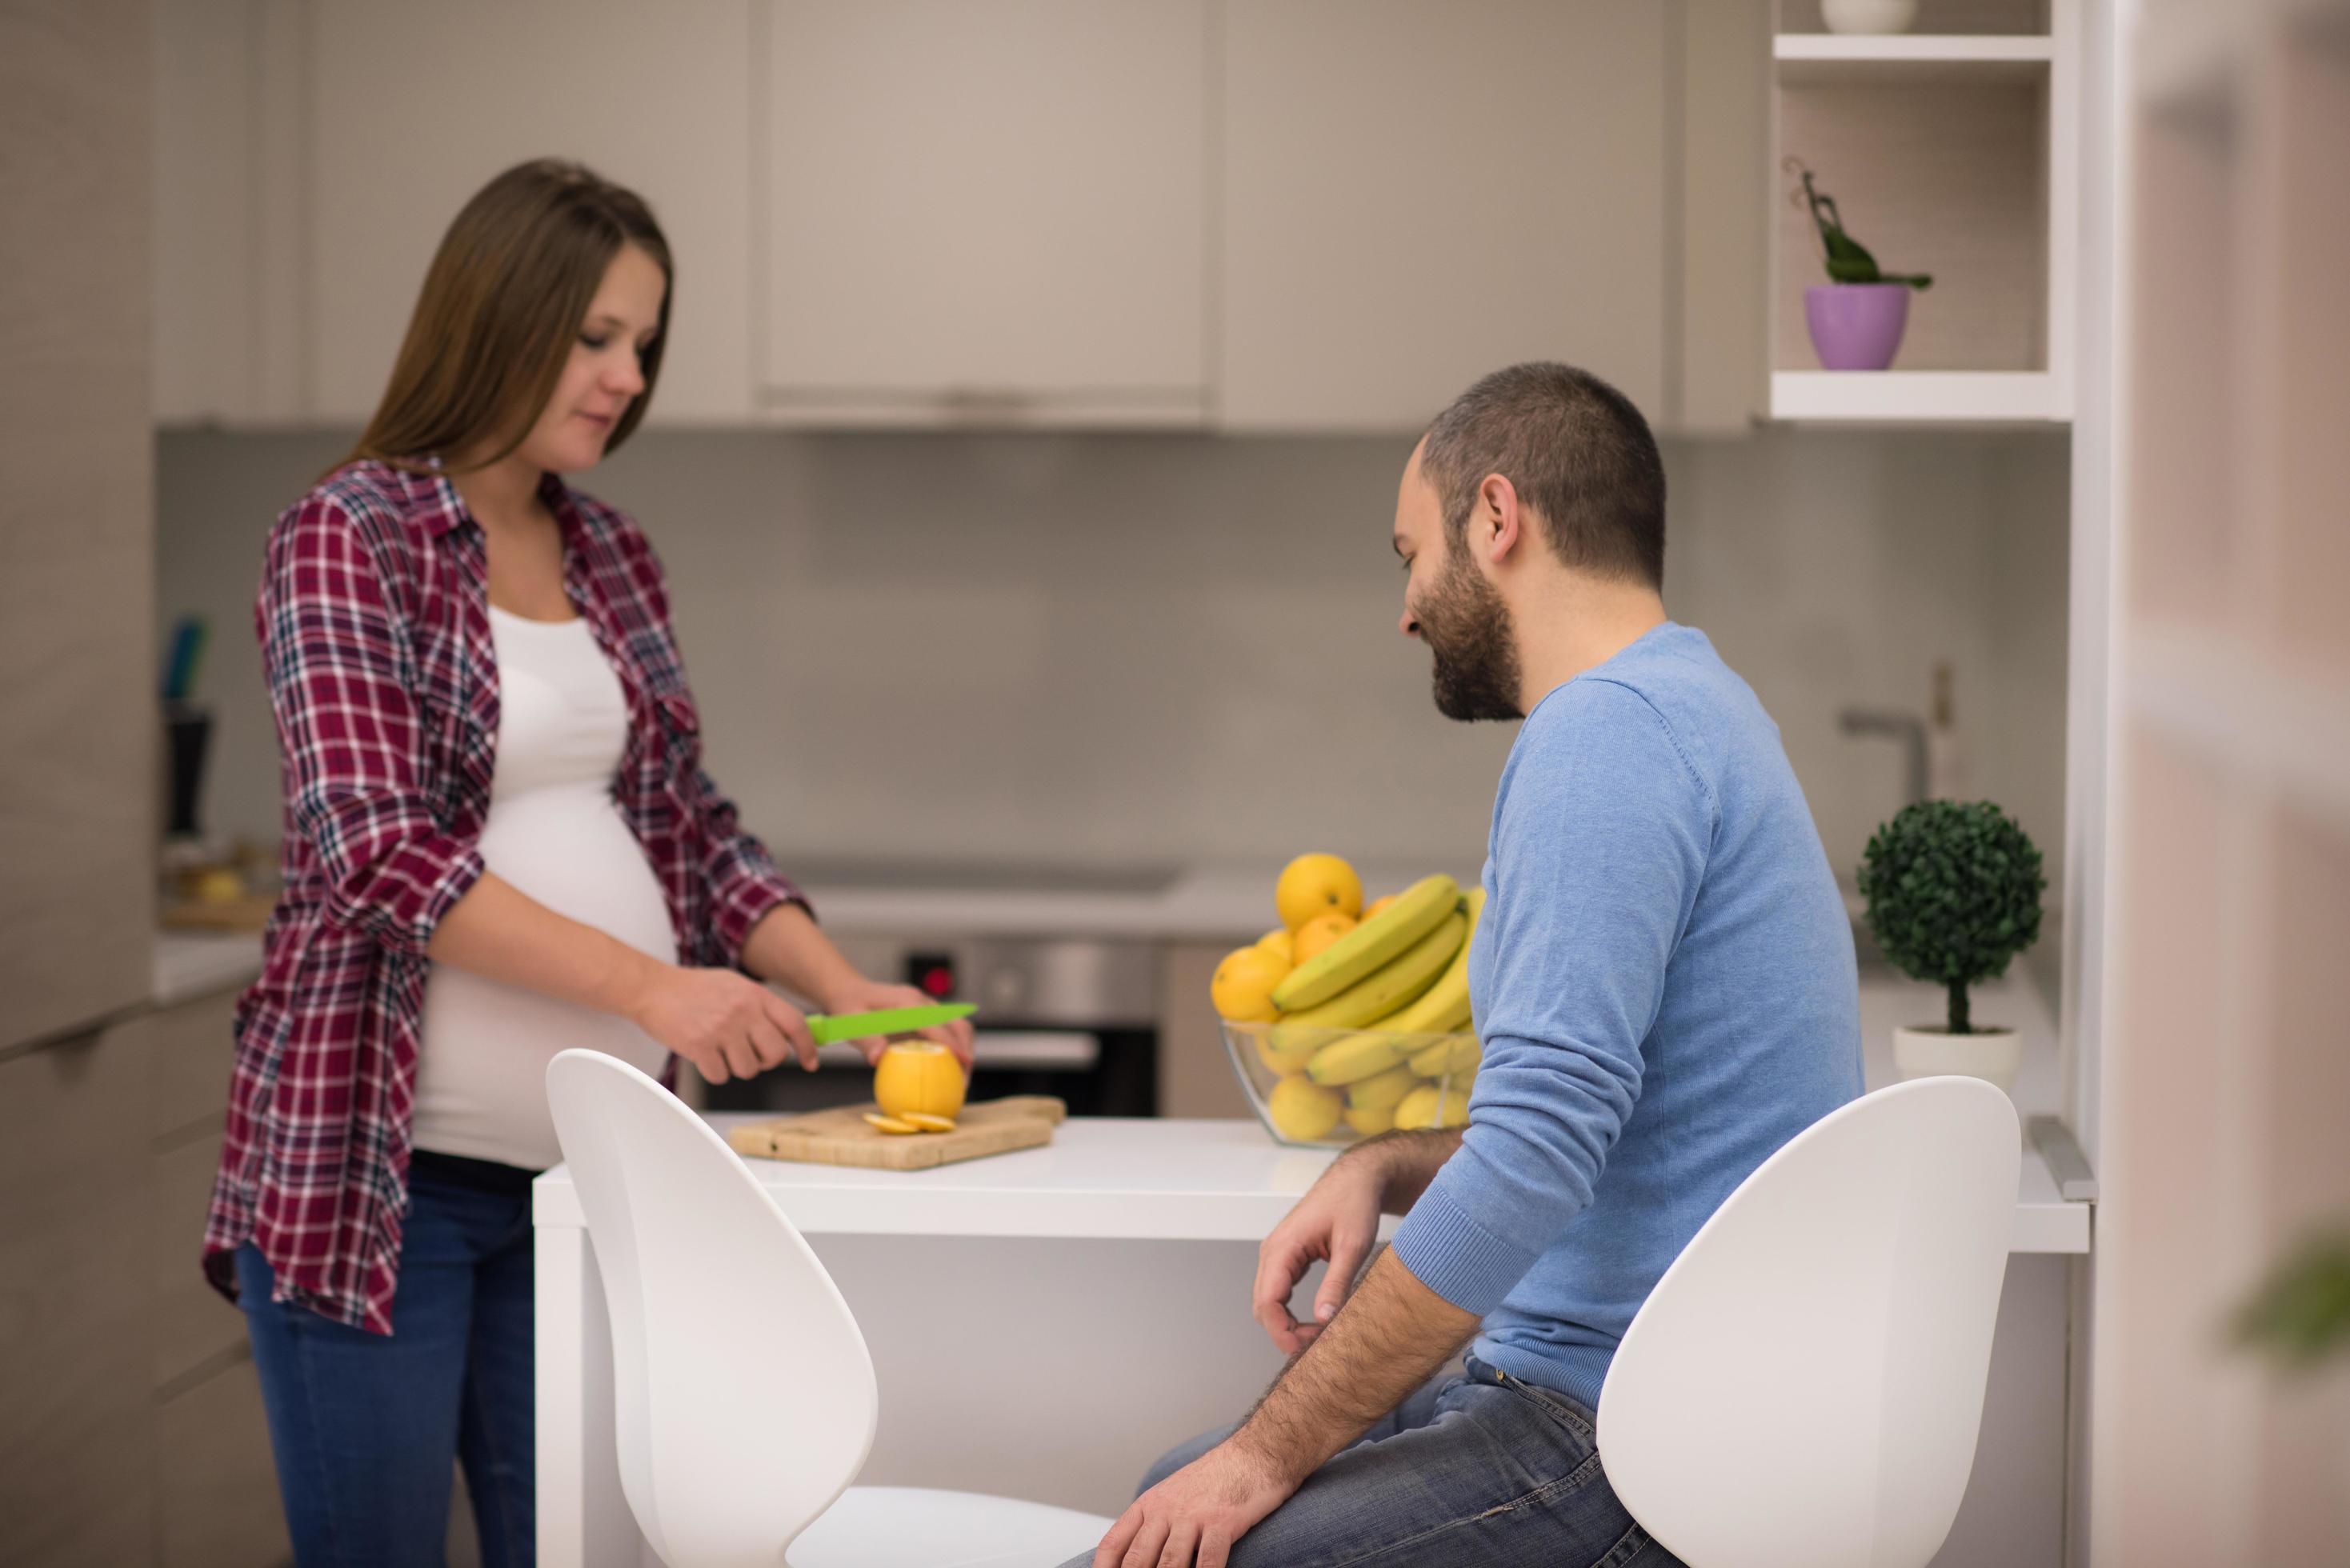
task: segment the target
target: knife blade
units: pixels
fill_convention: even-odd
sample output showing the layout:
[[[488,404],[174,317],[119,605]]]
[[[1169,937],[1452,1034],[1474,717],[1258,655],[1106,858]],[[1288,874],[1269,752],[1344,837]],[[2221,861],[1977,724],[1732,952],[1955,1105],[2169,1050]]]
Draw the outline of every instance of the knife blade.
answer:
[[[817,1045],[871,1036],[907,1033],[958,1020],[977,1011],[974,1003],[937,1004],[839,1015],[809,1014],[806,1019]]]

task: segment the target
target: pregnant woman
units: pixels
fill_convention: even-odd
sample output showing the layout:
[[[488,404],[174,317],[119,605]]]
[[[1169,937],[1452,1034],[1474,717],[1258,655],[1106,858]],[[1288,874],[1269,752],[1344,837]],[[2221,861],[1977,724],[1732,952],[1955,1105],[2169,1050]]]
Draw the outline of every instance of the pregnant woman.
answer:
[[[457,214],[432,265],[382,400],[351,456],[280,516],[268,540],[256,617],[283,762],[285,888],[267,928],[264,973],[241,1000],[224,1147],[205,1240],[206,1272],[245,1312],[292,1539],[301,1565],[440,1563],[454,1464],[462,1462],[489,1566],[534,1560],[531,1177],[560,1158],[542,1085],[546,1064],[561,1049],[591,1046],[661,1075],[681,1055],[713,1083],[816,1056],[804,1014],[757,981],[771,979],[834,1014],[929,1001],[911,988],[870,981],[844,960],[701,765],[700,722],[672,631],[661,566],[632,520],[566,485],[635,430],[656,383],[670,310],[671,252],[643,201],[574,165],[541,161],[500,174]],[[968,1024],[931,1033],[969,1061]]]

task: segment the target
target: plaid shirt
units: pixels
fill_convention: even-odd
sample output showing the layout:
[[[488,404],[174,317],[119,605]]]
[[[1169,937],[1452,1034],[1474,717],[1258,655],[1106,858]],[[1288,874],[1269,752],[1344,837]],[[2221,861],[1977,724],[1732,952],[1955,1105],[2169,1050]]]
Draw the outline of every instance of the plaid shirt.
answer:
[[[255,614],[283,762],[285,887],[265,929],[264,971],[240,999],[225,1138],[204,1241],[206,1273],[233,1297],[233,1250],[254,1240],[276,1272],[276,1293],[343,1323],[388,1334],[400,1251],[427,945],[439,921],[484,871],[476,841],[488,809],[500,713],[498,674],[487,613],[485,538],[445,477],[364,461],[341,469],[283,514],[270,535]],[[548,477],[541,492],[563,531],[566,588],[621,681],[631,722],[613,794],[662,887],[683,962],[733,967],[753,925],[778,903],[801,899],[700,765],[699,722],[672,633],[660,566],[633,521]]]

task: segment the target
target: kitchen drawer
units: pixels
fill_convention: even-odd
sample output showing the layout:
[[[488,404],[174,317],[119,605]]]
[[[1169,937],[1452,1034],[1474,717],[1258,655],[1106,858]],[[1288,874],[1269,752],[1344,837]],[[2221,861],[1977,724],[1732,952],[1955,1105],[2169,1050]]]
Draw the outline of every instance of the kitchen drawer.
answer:
[[[223,1123],[234,1054],[233,1017],[237,992],[232,989],[139,1015],[108,1030],[109,1039],[146,1058],[149,1081],[144,1135],[161,1138],[208,1121],[216,1127]]]
[[[140,1105],[145,1058],[103,1034],[91,1034],[0,1061],[0,1558],[13,1568],[143,1563],[152,1533],[148,1449],[151,1416],[145,1138],[123,1139],[124,1113]]]
[[[153,1153],[149,1162],[149,1272],[153,1305],[153,1384],[158,1390],[246,1341],[244,1315],[209,1285],[201,1268],[202,1240],[222,1137],[215,1133],[197,1136]]]
[[[159,1565],[165,1568],[259,1568],[290,1562],[292,1552],[284,1521],[256,1371],[249,1359],[241,1359],[155,1407],[155,1442]]]

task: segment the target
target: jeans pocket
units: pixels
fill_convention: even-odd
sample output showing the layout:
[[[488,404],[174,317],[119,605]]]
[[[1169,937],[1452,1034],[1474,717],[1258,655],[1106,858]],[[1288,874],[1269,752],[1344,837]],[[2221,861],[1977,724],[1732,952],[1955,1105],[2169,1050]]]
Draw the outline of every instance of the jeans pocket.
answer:
[[[1505,1372],[1495,1369],[1495,1375],[1503,1386],[1537,1407],[1549,1417],[1570,1431],[1586,1447],[1596,1449],[1596,1432],[1593,1417],[1568,1397],[1561,1393],[1527,1383]]]

